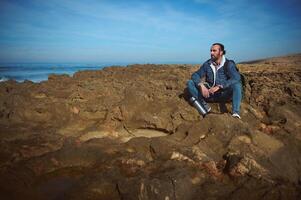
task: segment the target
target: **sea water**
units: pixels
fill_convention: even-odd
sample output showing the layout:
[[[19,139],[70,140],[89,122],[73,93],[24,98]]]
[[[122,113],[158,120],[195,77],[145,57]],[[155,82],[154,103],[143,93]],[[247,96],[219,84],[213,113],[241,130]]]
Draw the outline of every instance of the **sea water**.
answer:
[[[48,79],[49,74],[66,74],[72,76],[76,72],[86,70],[100,70],[106,66],[110,66],[114,64],[110,63],[94,64],[77,64],[71,63],[73,64],[67,63],[61,64],[39,63],[19,63],[15,64],[0,64],[0,82],[2,82],[10,79],[15,80],[19,82],[24,82],[22,81],[29,80],[35,82],[40,82]],[[115,65],[126,66],[120,63]]]

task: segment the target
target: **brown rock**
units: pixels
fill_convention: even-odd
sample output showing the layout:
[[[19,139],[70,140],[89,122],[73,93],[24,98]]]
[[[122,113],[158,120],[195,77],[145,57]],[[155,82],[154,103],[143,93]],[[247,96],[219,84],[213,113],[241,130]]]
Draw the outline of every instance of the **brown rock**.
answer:
[[[281,199],[285,197],[295,200],[300,193],[301,155],[300,143],[301,137],[301,125],[300,54],[286,57],[273,58],[249,63],[239,64],[240,71],[247,77],[246,96],[242,103],[242,120],[234,119],[226,110],[224,114],[217,103],[210,103],[213,111],[203,119],[187,101],[186,82],[199,67],[190,65],[133,65],[125,67],[107,67],[102,70],[77,72],[72,77],[64,75],[50,75],[49,80],[40,83],[7,81],[0,84],[0,199],[9,199],[130,199],[239,199],[247,197],[251,199]],[[228,159],[221,159],[225,152],[234,152]],[[231,104],[226,103],[227,110],[231,110]]]

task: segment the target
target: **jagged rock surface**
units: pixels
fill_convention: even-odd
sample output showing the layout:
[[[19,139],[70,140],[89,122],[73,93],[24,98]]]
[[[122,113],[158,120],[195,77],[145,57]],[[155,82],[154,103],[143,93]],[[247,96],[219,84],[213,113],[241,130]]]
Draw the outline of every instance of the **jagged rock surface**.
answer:
[[[217,104],[212,104],[213,112],[203,119],[187,101],[186,81],[199,66],[181,65],[134,65],[126,67],[110,67],[97,71],[85,71],[76,73],[73,77],[53,75],[46,81],[37,84],[29,81],[22,83],[7,81],[0,84],[0,199],[231,199],[299,199],[301,194],[301,55],[296,55],[246,63],[238,66],[247,79],[245,95],[242,105],[242,120],[233,119],[228,112],[223,113]],[[226,107],[230,111],[232,106],[227,102]]]

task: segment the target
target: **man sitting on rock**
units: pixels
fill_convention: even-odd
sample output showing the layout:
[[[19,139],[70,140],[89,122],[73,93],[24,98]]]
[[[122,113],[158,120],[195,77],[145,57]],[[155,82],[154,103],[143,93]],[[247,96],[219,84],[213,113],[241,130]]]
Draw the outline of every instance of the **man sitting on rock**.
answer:
[[[205,102],[224,102],[228,101],[232,99],[232,116],[240,119],[240,107],[242,96],[242,89],[241,78],[234,61],[225,58],[225,52],[224,45],[220,43],[214,43],[211,47],[211,59],[207,60],[198,70],[192,74],[192,80],[187,81],[188,90],[191,96],[190,100],[193,105],[197,108],[200,113],[204,116],[211,110],[210,106]]]

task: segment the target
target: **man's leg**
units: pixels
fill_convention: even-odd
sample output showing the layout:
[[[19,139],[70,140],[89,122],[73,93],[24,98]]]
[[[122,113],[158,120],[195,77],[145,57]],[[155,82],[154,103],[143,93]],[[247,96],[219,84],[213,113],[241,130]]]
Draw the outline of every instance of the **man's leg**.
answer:
[[[226,102],[232,99],[232,114],[237,113],[235,114],[240,114],[240,107],[242,96],[242,87],[240,82],[238,83],[237,83],[230,85],[230,87],[220,92],[218,92],[211,96],[210,97],[208,100],[210,102]]]
[[[190,96],[194,97],[199,100],[199,101],[205,108],[208,112],[211,110],[210,106],[207,104],[203,96],[195,84],[192,80],[189,80],[187,83],[188,90],[190,94]]]
[[[189,92],[191,96],[196,97],[194,98],[199,99],[200,97],[201,96],[202,96],[199,90],[195,85],[195,83],[191,80],[190,79],[187,83],[187,87]]]
[[[240,82],[238,83],[233,84],[230,86],[232,90],[232,111],[233,115],[235,113],[240,114],[240,106],[242,98],[242,86]]]

